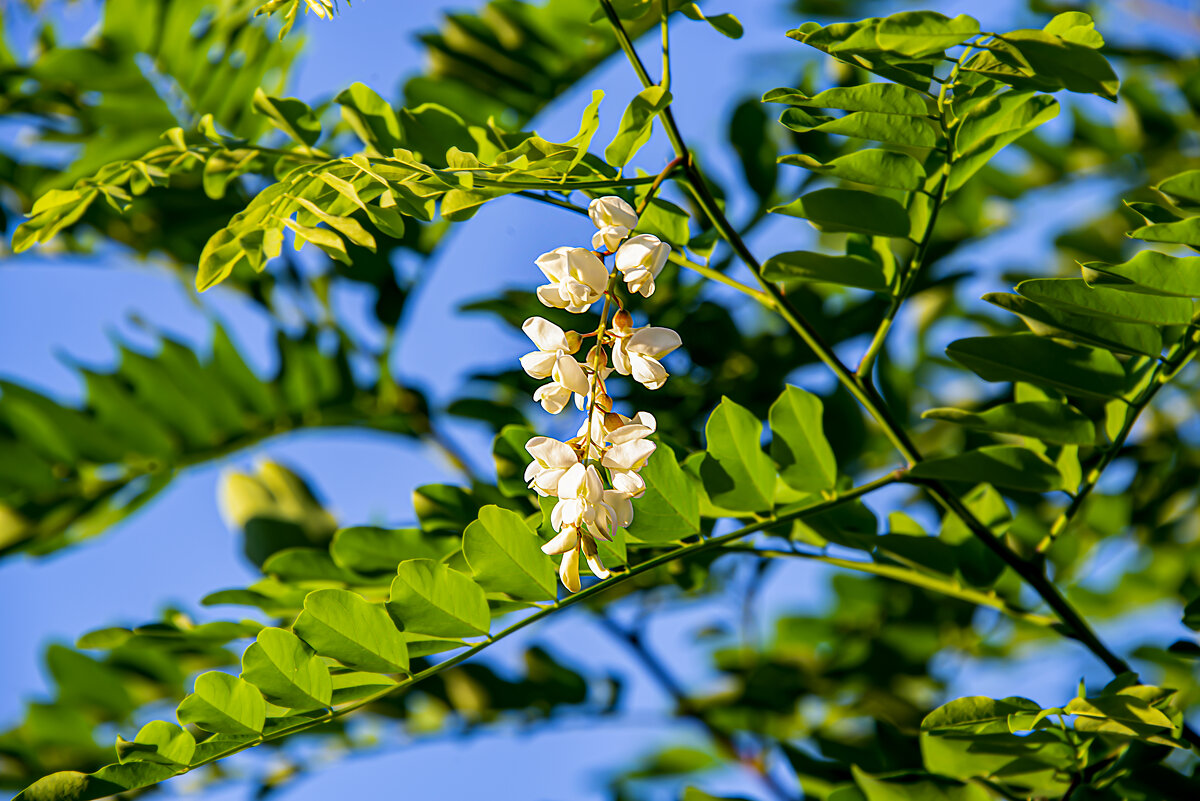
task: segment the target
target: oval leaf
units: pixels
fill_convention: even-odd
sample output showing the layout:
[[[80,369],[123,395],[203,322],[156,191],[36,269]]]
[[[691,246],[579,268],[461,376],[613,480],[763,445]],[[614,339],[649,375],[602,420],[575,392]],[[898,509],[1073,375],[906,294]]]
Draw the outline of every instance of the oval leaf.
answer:
[[[554,563],[540,551],[540,541],[518,513],[491,504],[480,509],[478,519],[467,526],[463,536],[463,552],[476,580],[485,590],[506,593],[514,599],[532,601],[553,600],[556,596],[556,581]]]
[[[184,698],[177,708],[177,717],[181,724],[193,724],[207,731],[226,734],[257,735],[263,731],[266,715],[266,703],[259,691],[252,685],[241,679],[219,671],[211,671],[200,674],[196,679],[193,693]]]
[[[405,639],[392,622],[383,607],[370,603],[355,593],[339,589],[324,589],[309,593],[304,600],[304,609],[294,623],[293,630],[321,655],[330,657],[356,670],[378,673],[408,673],[409,661]]]
[[[255,642],[249,645],[242,657],[242,677],[259,688],[267,699],[274,703],[293,710],[304,711],[329,707],[331,703],[332,685],[329,672],[325,665],[307,645],[295,635],[283,629],[268,627],[259,632]]]
[[[483,589],[466,575],[429,559],[413,559],[401,563],[392,584],[387,608],[393,619],[400,623],[405,631],[444,637],[465,637],[487,635],[490,623],[490,614]]]

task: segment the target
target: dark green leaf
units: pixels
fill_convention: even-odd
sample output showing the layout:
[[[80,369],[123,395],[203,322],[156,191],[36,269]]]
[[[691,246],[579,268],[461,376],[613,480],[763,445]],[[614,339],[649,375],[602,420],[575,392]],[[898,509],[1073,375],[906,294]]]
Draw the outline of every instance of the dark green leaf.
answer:
[[[1187,298],[1158,296],[1125,291],[1103,286],[1091,287],[1081,279],[1062,278],[1058,279],[1035,279],[1024,281],[1017,285],[1016,291],[1023,296],[1039,303],[1056,305],[1075,313],[1159,325],[1186,325],[1192,320],[1193,304]]]
[[[921,417],[963,425],[973,429],[1031,437],[1048,443],[1090,445],[1095,442],[1095,427],[1088,417],[1067,404],[1051,401],[1024,401],[1004,404],[976,413],[953,408],[938,408],[925,411]]]
[[[768,259],[763,265],[763,277],[770,281],[805,281],[822,282],[854,287],[880,292],[889,292],[891,288],[889,279],[880,263],[854,255],[839,256],[807,251],[793,251],[779,254]]]
[[[975,483],[984,482],[1006,488],[1036,492],[1046,492],[1064,488],[1062,476],[1052,462],[1032,450],[1016,446],[997,445],[984,447],[953,456],[926,460],[919,463],[908,471],[913,478]]]
[[[908,237],[910,230],[910,221],[904,207],[893,199],[858,190],[829,188],[815,191],[801,197],[786,206],[772,208],[770,212],[808,219],[817,229],[826,232],[853,232],[900,238]]]
[[[916,191],[924,186],[925,172],[919,161],[906,154],[878,149],[864,149],[841,156],[824,163],[806,154],[791,154],[780,157],[779,163],[803,167],[814,172],[847,181],[907,191]]]
[[[1083,346],[1062,343],[1032,334],[1015,334],[1002,336],[965,338],[948,345],[947,353],[953,360],[973,371],[988,381],[1022,381],[1058,389],[1068,393],[1107,398],[1119,397],[1126,389],[1128,382],[1123,366],[1111,353]]]
[[[624,166],[643,145],[650,139],[654,117],[671,103],[671,94],[661,86],[654,85],[642,90],[632,101],[624,113],[615,137],[605,150],[605,157],[609,164],[619,167]]]

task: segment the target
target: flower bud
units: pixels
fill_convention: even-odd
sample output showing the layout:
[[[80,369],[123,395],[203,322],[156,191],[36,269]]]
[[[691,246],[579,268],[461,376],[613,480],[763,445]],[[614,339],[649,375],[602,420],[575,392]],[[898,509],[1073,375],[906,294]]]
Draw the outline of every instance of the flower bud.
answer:
[[[600,345],[595,345],[590,351],[586,362],[595,369],[600,370],[607,366],[607,359],[604,350]]]
[[[623,330],[632,327],[633,319],[631,315],[624,309],[619,309],[613,317],[613,327],[619,330]]]
[[[603,389],[599,389],[595,399],[595,406],[606,413],[611,412],[613,402]]]
[[[573,354],[578,351],[582,344],[582,337],[577,331],[567,331],[565,334],[566,348],[567,352]]]

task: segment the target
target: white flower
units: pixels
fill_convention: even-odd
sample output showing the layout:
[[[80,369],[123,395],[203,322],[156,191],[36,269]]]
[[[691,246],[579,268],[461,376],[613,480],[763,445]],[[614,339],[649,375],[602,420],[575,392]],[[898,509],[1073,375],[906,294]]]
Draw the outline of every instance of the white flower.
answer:
[[[630,375],[637,381],[652,390],[660,388],[669,376],[666,370],[659,361],[683,344],[675,331],[662,327],[646,327],[635,329],[627,325],[618,325],[613,328],[615,339],[612,349],[613,365],[617,372],[623,375]]]
[[[551,414],[558,414],[571,399],[573,393],[584,396],[589,392],[588,380],[581,366],[570,355],[561,355],[556,359],[551,372],[551,381],[537,389],[534,394],[533,399],[541,404],[545,411]]]
[[[638,293],[647,298],[654,292],[655,280],[667,262],[670,246],[651,234],[641,234],[631,238],[618,248],[615,255],[615,266],[622,274],[630,292]]]
[[[584,248],[572,247],[560,247],[539,257],[535,263],[551,283],[538,287],[537,294],[542,303],[550,307],[563,308],[572,313],[584,312],[604,294],[608,280],[608,272],[599,258],[592,252]]]
[[[637,438],[613,446],[606,450],[601,460],[601,465],[610,470],[614,489],[631,497],[639,497],[644,493],[646,486],[644,479],[638,474],[656,448],[655,443],[643,438]]]
[[[520,363],[527,374],[534,378],[543,379],[550,376],[559,357],[565,354],[574,354],[580,348],[580,338],[575,332],[565,333],[560,327],[541,317],[530,317],[523,323],[522,329],[539,349],[520,357]]]
[[[621,244],[630,234],[630,229],[624,226],[612,225],[600,228],[592,237],[591,242],[594,249],[601,250],[611,253],[617,251]]]
[[[619,197],[615,196],[607,196],[591,200],[588,209],[588,213],[594,225],[599,229],[611,226],[620,226],[630,230],[634,229],[638,222],[638,217],[631,205]]]
[[[551,523],[556,531],[562,531],[564,527],[573,526],[599,539],[612,540],[611,529],[617,518],[617,513],[605,500],[603,483],[595,465],[578,464],[568,469],[559,481],[558,488],[560,499],[551,512]]]
[[[570,445],[548,437],[537,436],[532,438],[526,443],[525,448],[534,459],[527,467],[524,476],[526,483],[541,496],[557,496],[559,481],[569,468],[579,463],[578,455]]]

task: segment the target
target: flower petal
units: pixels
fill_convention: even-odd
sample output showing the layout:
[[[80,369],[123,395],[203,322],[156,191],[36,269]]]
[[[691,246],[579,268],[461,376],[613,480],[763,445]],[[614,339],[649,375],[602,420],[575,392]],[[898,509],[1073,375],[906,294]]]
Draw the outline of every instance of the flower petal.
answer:
[[[561,350],[565,351],[568,347],[565,332],[557,325],[543,318],[534,316],[527,319],[522,325],[522,329],[542,352],[555,352]]]

